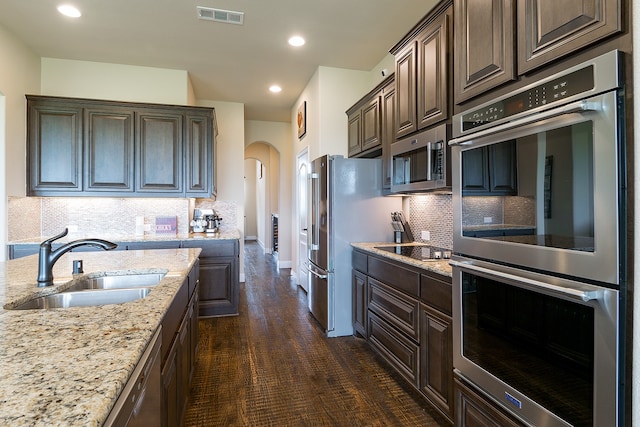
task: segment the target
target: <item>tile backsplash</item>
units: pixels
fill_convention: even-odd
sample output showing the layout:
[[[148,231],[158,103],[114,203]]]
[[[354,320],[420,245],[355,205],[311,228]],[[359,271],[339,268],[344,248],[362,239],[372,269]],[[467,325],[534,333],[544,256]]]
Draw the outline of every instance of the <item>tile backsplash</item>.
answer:
[[[409,205],[409,211],[408,222],[416,242],[425,243],[434,246],[450,249],[453,247],[453,215],[452,196],[449,194],[429,194],[425,195],[414,195],[408,197]],[[430,236],[430,240],[421,239],[421,231],[429,231]]]
[[[144,217],[145,235],[154,233],[155,218],[162,216],[177,216],[177,234],[186,235],[190,230],[189,223],[192,217],[194,208],[212,208],[223,218],[220,226],[221,230],[237,229],[237,206],[233,203],[203,199],[165,198],[115,198],[53,197],[10,197],[8,207],[8,240],[12,241],[59,234],[65,227],[69,227],[69,235],[85,236],[89,234],[98,236],[107,234],[111,236],[115,235],[130,236],[136,233],[136,217]]]

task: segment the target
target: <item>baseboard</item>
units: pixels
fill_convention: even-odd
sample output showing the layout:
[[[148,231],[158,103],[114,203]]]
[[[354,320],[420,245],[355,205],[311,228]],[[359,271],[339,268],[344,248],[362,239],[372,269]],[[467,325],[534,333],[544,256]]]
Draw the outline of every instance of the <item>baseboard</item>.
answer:
[[[243,273],[241,274],[239,274],[239,282],[244,283],[245,283],[245,274]]]
[[[292,261],[282,261],[278,260],[277,263],[277,265],[278,269],[282,269],[291,268],[292,266]]]
[[[255,241],[257,240],[257,236],[245,236],[244,240],[248,240]]]

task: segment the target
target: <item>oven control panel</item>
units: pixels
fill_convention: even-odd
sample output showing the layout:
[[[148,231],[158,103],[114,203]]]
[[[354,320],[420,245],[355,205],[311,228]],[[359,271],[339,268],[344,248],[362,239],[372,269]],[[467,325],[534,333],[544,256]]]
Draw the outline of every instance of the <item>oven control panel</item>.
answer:
[[[517,115],[524,112],[551,105],[568,97],[592,90],[594,86],[594,65],[589,66],[535,86],[531,87],[490,104],[468,112],[462,115],[462,129],[465,131]]]

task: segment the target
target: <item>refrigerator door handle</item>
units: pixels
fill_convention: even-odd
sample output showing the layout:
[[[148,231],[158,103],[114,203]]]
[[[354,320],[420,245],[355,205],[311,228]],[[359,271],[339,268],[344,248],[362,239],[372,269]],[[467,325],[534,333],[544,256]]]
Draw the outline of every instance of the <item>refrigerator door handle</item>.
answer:
[[[312,207],[312,218],[311,227],[312,231],[310,235],[311,235],[311,241],[309,247],[311,251],[318,251],[319,249],[320,232],[318,223],[320,218],[320,208],[318,198],[320,190],[320,175],[316,172],[310,174],[311,183],[311,187],[312,195],[311,193]]]
[[[320,279],[327,279],[328,277],[328,275],[324,274],[320,274],[316,272],[311,268],[309,268],[308,271],[312,274]]]

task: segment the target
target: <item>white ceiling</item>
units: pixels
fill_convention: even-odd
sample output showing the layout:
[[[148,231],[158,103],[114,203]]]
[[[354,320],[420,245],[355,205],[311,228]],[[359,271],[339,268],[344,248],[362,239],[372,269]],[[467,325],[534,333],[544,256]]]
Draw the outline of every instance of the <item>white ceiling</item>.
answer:
[[[390,49],[436,4],[437,0],[75,0],[58,0],[76,5],[84,15],[75,21],[56,12],[57,0],[0,0],[0,24],[13,33],[42,57],[104,62],[185,70],[189,73],[197,98],[203,99],[245,103],[245,119],[290,122],[290,109],[319,65],[325,66],[370,71],[383,59]],[[236,25],[197,19],[196,6],[244,12],[244,25]],[[294,33],[306,38],[307,44],[300,48],[291,48],[286,41]],[[284,90],[275,96],[267,90],[272,83],[280,84]]]

